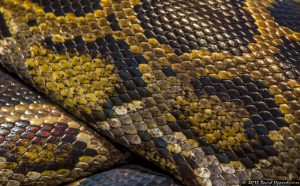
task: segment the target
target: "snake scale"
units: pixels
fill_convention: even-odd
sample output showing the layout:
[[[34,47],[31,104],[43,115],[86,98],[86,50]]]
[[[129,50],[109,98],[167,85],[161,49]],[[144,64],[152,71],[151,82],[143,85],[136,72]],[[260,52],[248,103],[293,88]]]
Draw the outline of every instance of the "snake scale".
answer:
[[[61,184],[80,185],[201,185],[209,186],[238,185],[244,180],[282,180],[299,181],[300,175],[300,2],[296,0],[0,0],[0,63],[2,67],[0,74],[0,185],[57,185]],[[153,171],[153,167],[144,165],[129,165],[137,154],[159,168]]]

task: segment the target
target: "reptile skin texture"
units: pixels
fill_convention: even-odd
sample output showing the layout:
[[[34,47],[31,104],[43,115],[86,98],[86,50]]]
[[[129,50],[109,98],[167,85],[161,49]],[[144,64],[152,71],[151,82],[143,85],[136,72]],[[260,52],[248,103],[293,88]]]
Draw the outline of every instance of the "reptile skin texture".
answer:
[[[111,168],[118,163],[124,162],[127,156],[124,152],[118,150],[109,142],[85,125],[73,118],[56,106],[4,72],[0,69],[0,106],[0,185],[7,185],[11,186],[20,185],[57,185],[63,182],[69,182],[91,174],[101,169]]]
[[[119,144],[166,171],[184,185],[239,185],[241,180],[300,180],[300,4],[298,0],[0,0],[0,64],[6,69],[43,94],[70,113],[79,118],[96,132],[104,136],[112,142]],[[147,174],[152,174],[153,184],[176,183],[169,177],[133,167],[122,169],[112,169],[76,183],[86,185],[100,184],[125,185],[133,182],[139,185],[147,185]],[[50,157],[49,161],[31,162],[33,167],[43,164],[51,167]],[[23,168],[17,164],[9,168],[14,172]],[[4,99],[0,104],[11,104],[15,102]],[[118,158],[126,157],[120,152],[115,154]],[[91,132],[91,138],[102,139]],[[58,161],[57,166],[65,166]],[[18,91],[11,90],[11,95]],[[32,137],[39,137],[37,132]],[[65,168],[70,171],[75,167]],[[119,159],[111,157],[118,163]],[[39,118],[38,122],[46,123]]]
[[[0,185],[14,186],[23,185],[57,185],[72,182],[80,178],[87,177],[87,179],[69,184],[70,185],[80,185],[85,186],[98,184],[99,185],[126,185],[130,186],[137,185],[143,185],[148,186],[152,185],[163,186],[171,185],[176,186],[180,186],[172,178],[135,165],[117,168],[102,173],[98,173],[89,178],[88,176],[94,173],[108,169],[124,163],[130,159],[128,152],[121,151],[87,126],[74,118],[72,116],[14,78],[0,68],[0,109]],[[115,179],[109,179],[110,176]]]
[[[110,185],[119,186],[142,186],[140,185],[149,186],[178,186],[180,185],[170,178],[139,166],[130,165],[126,165],[128,166],[125,166],[103,172],[100,174],[96,174],[88,178],[83,179],[68,185],[69,186],[112,186]]]

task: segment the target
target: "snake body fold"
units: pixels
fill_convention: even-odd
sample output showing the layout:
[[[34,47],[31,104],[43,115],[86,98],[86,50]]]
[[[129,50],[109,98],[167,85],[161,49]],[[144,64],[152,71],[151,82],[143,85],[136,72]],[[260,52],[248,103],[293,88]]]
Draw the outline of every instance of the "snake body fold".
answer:
[[[63,182],[74,181],[74,180],[90,174],[100,169],[106,169],[126,159],[126,154],[118,150],[111,144],[102,137],[66,113],[60,108],[39,95],[3,71],[0,71],[1,77],[0,81],[1,93],[1,146],[0,150],[1,154],[1,164],[0,177],[1,185],[16,185],[20,184],[25,185],[37,185],[42,184],[57,185]]]
[[[264,180],[268,179],[299,180],[300,160],[299,152],[300,126],[300,8],[298,1],[288,0],[211,0],[205,1],[191,0],[13,0],[0,0],[0,62],[4,68],[17,75],[25,82],[89,125],[91,129],[27,88],[1,71],[0,120],[0,172],[0,180],[5,184],[44,184],[55,185],[89,175],[100,169],[111,168],[127,159],[129,153],[117,149],[98,134],[106,136],[109,140],[120,144],[168,172],[184,185],[237,185],[243,180]],[[92,185],[97,183],[104,185],[178,185],[172,178],[140,167],[131,166],[109,170],[73,184]]]

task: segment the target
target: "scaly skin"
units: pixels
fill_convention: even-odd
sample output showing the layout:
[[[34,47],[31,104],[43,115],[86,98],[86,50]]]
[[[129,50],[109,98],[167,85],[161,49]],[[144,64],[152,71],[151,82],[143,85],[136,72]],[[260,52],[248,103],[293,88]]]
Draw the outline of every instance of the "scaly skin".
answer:
[[[146,185],[152,184],[159,185],[180,185],[169,177],[137,166],[115,167],[126,162],[132,162],[129,153],[123,150],[119,150],[112,144],[87,126],[70,115],[33,90],[27,87],[0,68],[0,105],[0,154],[1,165],[0,172],[0,184],[9,186],[28,185],[58,185],[62,183],[69,183],[80,178],[82,179],[69,185],[88,185],[95,180],[104,179],[98,184],[112,185],[123,184],[137,185],[141,184]],[[101,171],[112,168],[112,170],[101,173],[97,173],[92,177],[87,177],[96,172]],[[115,179],[108,179],[107,175],[115,174]]]
[[[101,173],[100,174],[96,174],[90,177],[89,177],[67,185],[70,186],[89,186],[87,185],[94,186],[99,185],[103,186],[118,185],[123,186],[127,186],[142,185],[149,186],[153,185],[158,186],[179,186],[179,184],[177,183],[169,177],[149,170],[139,166],[130,165],[126,165],[121,167],[112,169]]]
[[[85,125],[66,113],[60,108],[38,94],[0,69],[0,133],[0,185],[57,185],[64,182],[74,181],[79,178],[85,177],[97,171],[107,169],[119,164],[124,163],[129,154],[116,149],[112,144]]]
[[[1,0],[0,11],[3,16],[1,29],[4,37],[0,41],[0,61],[5,68],[17,74],[25,81],[47,96],[70,112],[84,120],[99,132],[164,169],[186,185],[238,185],[241,180],[254,179],[280,179],[284,180],[299,179],[300,157],[299,158],[300,122],[300,27],[300,6],[297,1],[287,0],[282,1],[270,0],[211,0],[205,1],[189,0],[116,0],[70,1],[10,0]]]

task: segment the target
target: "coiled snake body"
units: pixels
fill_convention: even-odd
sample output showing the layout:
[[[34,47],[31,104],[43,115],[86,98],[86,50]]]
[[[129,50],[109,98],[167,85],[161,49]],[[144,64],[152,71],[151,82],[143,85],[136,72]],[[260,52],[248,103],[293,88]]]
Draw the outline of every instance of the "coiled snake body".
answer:
[[[17,75],[26,83],[65,109],[65,112],[2,70],[0,82],[0,184],[5,185],[55,185],[72,182],[101,170],[112,168],[119,164],[132,161],[131,153],[110,143],[107,139],[146,159],[167,172],[176,179],[138,166],[128,166],[113,169],[73,183],[83,185],[177,185],[181,183],[187,185],[239,185],[242,180],[299,180],[300,160],[299,151],[300,129],[300,4],[295,0],[156,0],[0,0],[0,62],[5,69]],[[82,120],[85,124],[72,117],[66,111]]]

